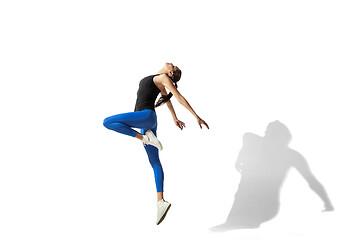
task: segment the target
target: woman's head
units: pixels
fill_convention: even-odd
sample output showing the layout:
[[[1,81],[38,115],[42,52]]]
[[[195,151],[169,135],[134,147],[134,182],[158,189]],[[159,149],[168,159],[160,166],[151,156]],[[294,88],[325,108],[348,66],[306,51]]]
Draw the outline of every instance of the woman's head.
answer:
[[[176,83],[180,80],[182,71],[176,66],[175,66],[171,63],[165,63],[164,70],[164,71],[171,80],[175,83]]]
[[[175,66],[171,63],[165,63],[165,65],[161,71],[162,72],[164,73],[171,79],[174,84],[175,88],[178,88],[177,83],[180,80],[182,72],[181,71],[177,66]],[[170,93],[166,95],[162,95],[159,99],[155,105],[155,107],[157,107],[169,101],[173,94],[170,91]]]

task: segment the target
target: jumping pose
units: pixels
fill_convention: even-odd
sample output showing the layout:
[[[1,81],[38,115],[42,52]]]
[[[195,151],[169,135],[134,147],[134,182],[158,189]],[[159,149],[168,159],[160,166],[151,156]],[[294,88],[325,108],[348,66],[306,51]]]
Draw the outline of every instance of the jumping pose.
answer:
[[[166,63],[164,67],[155,75],[151,75],[144,78],[140,81],[135,108],[134,112],[124,113],[108,117],[104,121],[104,126],[109,129],[138,139],[142,141],[148,156],[149,160],[154,172],[157,194],[157,225],[161,223],[165,217],[171,205],[171,204],[163,199],[163,189],[164,175],[159,156],[158,150],[162,150],[162,145],[156,136],[157,122],[157,118],[155,108],[165,103],[170,111],[172,115],[175,125],[182,130],[185,126],[184,122],[178,120],[172,104],[170,98],[174,95],[178,102],[191,112],[195,117],[200,127],[204,125],[209,129],[207,123],[198,116],[185,98],[180,93],[177,89],[177,83],[181,77],[181,70],[176,66],[171,63]],[[161,96],[155,105],[154,103],[159,93],[161,93]],[[140,133],[132,128],[137,128],[141,129]],[[166,90],[170,91],[169,95]]]

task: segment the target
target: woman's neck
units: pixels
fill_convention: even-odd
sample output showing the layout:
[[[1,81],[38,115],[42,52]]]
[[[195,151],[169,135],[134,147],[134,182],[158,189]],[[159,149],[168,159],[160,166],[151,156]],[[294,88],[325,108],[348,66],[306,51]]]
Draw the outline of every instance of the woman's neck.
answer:
[[[165,69],[163,68],[156,73],[161,74],[166,74],[167,73]]]

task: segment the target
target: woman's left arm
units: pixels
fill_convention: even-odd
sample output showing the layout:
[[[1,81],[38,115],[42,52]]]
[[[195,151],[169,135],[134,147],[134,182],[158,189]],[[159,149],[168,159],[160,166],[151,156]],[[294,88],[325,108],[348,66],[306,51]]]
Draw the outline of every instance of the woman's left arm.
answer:
[[[185,127],[185,123],[179,120],[178,119],[176,115],[175,111],[171,102],[171,100],[168,100],[166,103],[166,104],[172,115],[175,125],[181,129],[181,130]]]
[[[185,127],[185,123],[181,122],[183,121],[178,120],[178,119],[172,104],[170,99],[166,103],[167,106],[169,110],[170,111],[174,121],[175,125],[181,129],[181,130]],[[164,88],[162,92],[161,90],[161,94],[163,95],[167,95],[167,93],[165,89]]]

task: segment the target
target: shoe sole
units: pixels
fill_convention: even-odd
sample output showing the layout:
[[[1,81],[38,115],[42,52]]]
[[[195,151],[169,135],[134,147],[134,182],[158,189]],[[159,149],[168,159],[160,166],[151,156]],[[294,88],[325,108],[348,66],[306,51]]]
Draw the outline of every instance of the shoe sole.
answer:
[[[167,213],[171,206],[171,203],[166,210],[165,211],[165,212],[157,224],[158,225],[163,221]]]
[[[158,148],[160,150],[164,149],[163,148],[161,142],[160,142],[152,131],[148,131],[144,134],[146,135],[150,135],[147,137],[151,138],[150,137],[156,141],[159,146],[160,147],[155,146],[151,144],[148,144]]]

